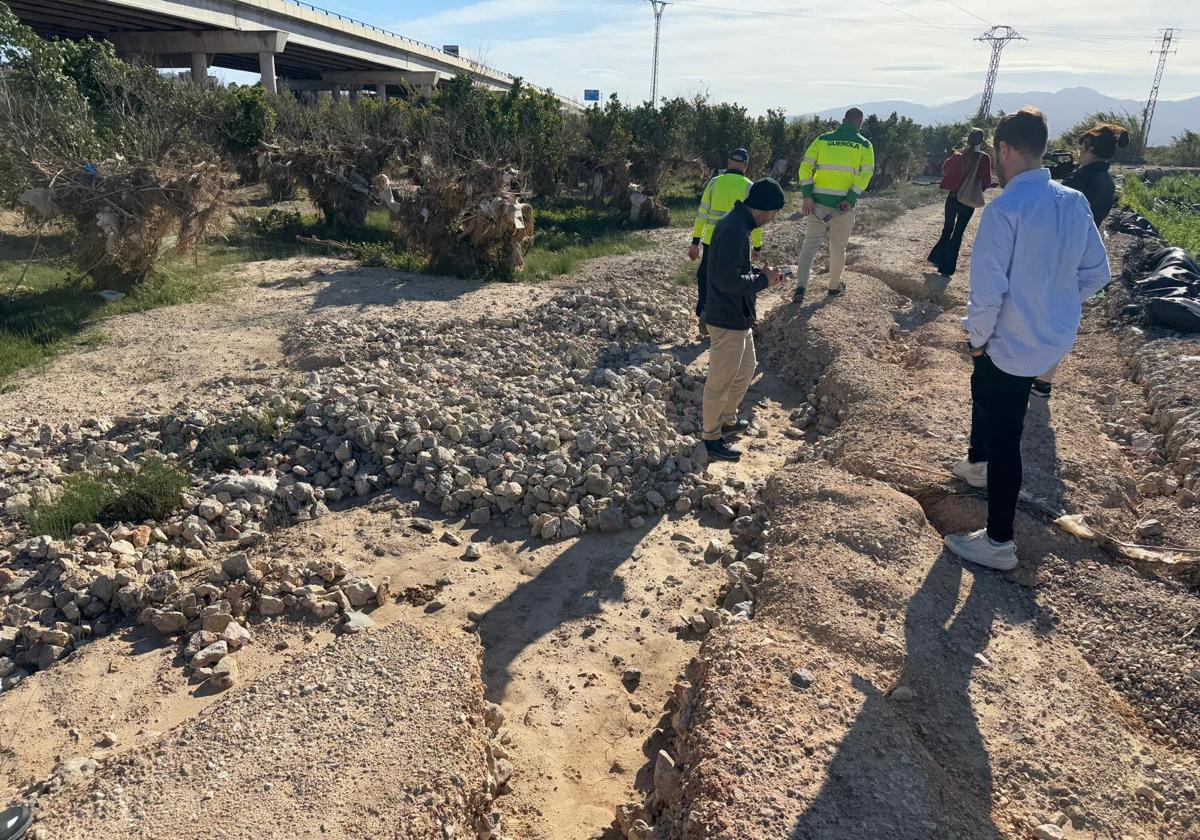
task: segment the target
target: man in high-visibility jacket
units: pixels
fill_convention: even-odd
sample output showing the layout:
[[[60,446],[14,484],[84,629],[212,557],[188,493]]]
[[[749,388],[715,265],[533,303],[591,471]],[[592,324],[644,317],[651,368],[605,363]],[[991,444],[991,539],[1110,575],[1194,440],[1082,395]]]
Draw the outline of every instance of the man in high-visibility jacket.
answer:
[[[854,225],[856,203],[871,181],[874,171],[874,151],[871,143],[859,133],[865,116],[859,108],[851,108],[846,114],[842,125],[835,131],[820,136],[808,147],[799,171],[799,182],[804,199],[802,212],[808,217],[805,239],[798,258],[798,287],[793,298],[798,302],[802,301],[810,279],[813,262],[823,241],[828,237],[830,244],[830,268],[827,291],[831,295],[840,294],[846,288],[840,277],[845,269],[847,244]]]
[[[707,258],[715,225],[733,208],[735,203],[745,199],[753,182],[745,176],[749,161],[749,155],[746,149],[740,148],[729,153],[726,170],[709,180],[703,192],[699,210],[694,225],[692,242],[688,250],[689,259],[693,261],[700,260],[696,275],[698,290],[698,300],[696,309],[699,331],[702,337],[707,335],[705,312],[707,304]],[[761,228],[755,228],[751,235],[754,259],[758,259],[763,242]]]

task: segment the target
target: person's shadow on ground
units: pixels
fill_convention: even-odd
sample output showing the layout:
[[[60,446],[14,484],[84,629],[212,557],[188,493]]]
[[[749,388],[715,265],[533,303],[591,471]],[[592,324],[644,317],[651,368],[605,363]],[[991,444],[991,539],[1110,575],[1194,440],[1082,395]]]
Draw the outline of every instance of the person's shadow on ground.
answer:
[[[1054,510],[1065,510],[1067,487],[1061,475],[1063,466],[1058,452],[1057,437],[1052,420],[1052,408],[1049,400],[1031,396],[1025,420],[1025,431],[1022,442],[1022,454],[1024,465],[1024,493],[1038,499]]]
[[[573,543],[534,577],[519,586],[502,601],[493,606],[478,622],[479,633],[484,652],[482,671],[486,697],[493,702],[501,702],[513,677],[512,665],[525,649],[563,625],[574,620],[599,615],[605,602],[618,602],[624,595],[624,582],[614,577],[615,572],[627,561],[640,539],[638,532],[630,531],[610,536],[587,536]]]
[[[991,819],[993,785],[990,762],[968,691],[974,669],[981,666],[974,656],[985,648],[998,610],[1010,612],[1012,620],[1030,620],[1036,612],[1031,599],[995,573],[981,572],[975,576],[965,602],[955,615],[964,567],[944,552],[909,603],[906,618],[906,662],[894,692],[902,686],[915,693],[911,701],[889,696],[868,681],[857,677],[855,685],[866,697],[854,724],[839,746],[818,797],[794,825],[789,840],[999,840],[1003,836]]]

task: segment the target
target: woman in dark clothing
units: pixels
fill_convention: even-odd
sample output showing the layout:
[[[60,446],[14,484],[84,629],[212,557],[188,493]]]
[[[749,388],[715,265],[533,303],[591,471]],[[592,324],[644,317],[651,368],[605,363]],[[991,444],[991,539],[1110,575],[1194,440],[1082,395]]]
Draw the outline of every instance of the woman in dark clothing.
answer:
[[[979,129],[972,129],[966,139],[964,148],[951,155],[943,164],[943,177],[941,188],[948,191],[945,207],[944,225],[941,236],[928,257],[928,261],[936,266],[941,275],[948,277],[955,273],[963,237],[975,210],[983,205],[983,192],[992,185],[991,161],[989,155],[981,150],[986,135]],[[968,177],[973,171],[979,187],[968,182]]]
[[[1115,156],[1117,149],[1126,147],[1129,142],[1128,131],[1122,127],[1109,124],[1097,124],[1078,139],[1081,150],[1079,168],[1061,180],[1064,185],[1083,193],[1090,204],[1095,224],[1099,227],[1114,206],[1116,189],[1114,181],[1109,172],[1110,161]],[[1032,396],[1049,399],[1057,366],[1046,373],[1035,378],[1031,392]]]
[[[1110,163],[1119,148],[1125,148],[1129,143],[1129,135],[1127,130],[1119,126],[1108,124],[1098,124],[1078,139],[1081,151],[1078,169],[1061,180],[1063,184],[1084,194],[1091,207],[1095,223],[1099,226],[1111,210],[1115,201],[1116,187],[1109,170]]]

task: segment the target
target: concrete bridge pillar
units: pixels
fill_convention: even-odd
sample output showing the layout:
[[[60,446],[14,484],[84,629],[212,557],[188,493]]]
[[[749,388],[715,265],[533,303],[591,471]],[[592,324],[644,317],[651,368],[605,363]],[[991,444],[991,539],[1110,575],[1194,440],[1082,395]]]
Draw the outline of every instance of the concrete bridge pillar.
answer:
[[[275,53],[270,51],[260,51],[258,54],[260,67],[260,71],[263,87],[273,94],[278,92],[276,73]]]
[[[204,52],[191,52],[190,57],[191,79],[193,83],[199,86],[203,86],[207,83],[208,69],[208,65],[207,54]]]
[[[333,84],[330,90],[331,92],[331,96],[334,101],[340,101],[342,98],[342,89],[341,85],[337,84]]]
[[[377,84],[375,88],[380,104],[387,104],[389,100],[388,90],[386,84]]]
[[[350,99],[351,103],[356,102],[360,99],[361,91],[361,85],[351,85],[350,92]]]

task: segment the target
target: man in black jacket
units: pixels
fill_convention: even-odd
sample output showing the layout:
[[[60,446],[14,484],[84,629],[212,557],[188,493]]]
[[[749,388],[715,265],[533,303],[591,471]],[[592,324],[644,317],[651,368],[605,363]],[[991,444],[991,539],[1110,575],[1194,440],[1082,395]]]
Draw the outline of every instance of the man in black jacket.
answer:
[[[785,202],[783,190],[775,180],[766,178],[753,183],[744,201],[739,201],[715,227],[708,253],[706,320],[710,335],[709,369],[703,397],[703,437],[710,457],[738,461],[742,453],[729,445],[726,436],[743,432],[750,424],[737,418],[737,413],[755,371],[756,359],[752,330],[756,317],[756,293],[783,282],[781,273],[775,268],[754,269],[751,260],[750,233],[774,219]]]

